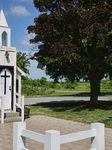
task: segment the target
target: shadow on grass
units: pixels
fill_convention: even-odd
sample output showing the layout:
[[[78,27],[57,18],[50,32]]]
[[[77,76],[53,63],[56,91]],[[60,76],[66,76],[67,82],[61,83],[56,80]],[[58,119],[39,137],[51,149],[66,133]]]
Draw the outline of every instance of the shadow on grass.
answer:
[[[64,96],[62,97],[67,96],[71,96],[84,97],[89,97],[90,96],[90,92],[78,92],[80,93],[74,92],[73,94],[68,92],[68,93],[65,94],[65,92],[60,92],[62,93],[58,93],[58,95],[56,94],[57,95],[53,94],[53,96],[62,96],[60,97]],[[112,92],[102,92],[98,95],[101,96],[108,96],[112,95]],[[50,95],[49,94],[49,96],[50,96]],[[52,96],[52,95],[51,94],[51,96]]]
[[[51,102],[37,104],[31,105],[36,107],[39,106],[40,106],[44,108],[49,108],[49,109],[54,111],[55,112],[62,112],[68,110],[70,110],[74,112],[78,112],[82,110],[78,108],[79,106],[88,104],[91,102],[87,101],[74,102],[70,101],[72,102],[65,101],[57,102],[58,101],[54,102],[55,101]],[[104,110],[111,110],[112,108],[112,101],[99,101],[99,104],[107,105],[111,107],[107,109]],[[88,111],[92,111],[95,109],[88,109]]]
[[[112,95],[112,92],[102,92],[98,95],[101,96],[108,96]]]

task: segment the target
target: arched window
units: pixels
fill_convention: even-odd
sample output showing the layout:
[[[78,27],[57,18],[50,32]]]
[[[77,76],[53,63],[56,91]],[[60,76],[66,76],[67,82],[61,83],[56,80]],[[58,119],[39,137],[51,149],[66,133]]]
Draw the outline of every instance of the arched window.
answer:
[[[7,33],[4,31],[2,34],[2,46],[7,46]]]

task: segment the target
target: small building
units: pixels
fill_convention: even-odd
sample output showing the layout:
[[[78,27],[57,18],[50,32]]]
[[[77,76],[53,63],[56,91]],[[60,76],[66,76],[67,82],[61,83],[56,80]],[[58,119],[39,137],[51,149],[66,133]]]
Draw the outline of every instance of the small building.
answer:
[[[11,47],[11,29],[8,25],[3,11],[1,7],[0,18],[0,96],[4,96],[4,106],[6,111],[6,109],[13,110],[14,108],[14,100],[16,99],[17,95],[21,96],[21,76],[24,76],[25,74],[16,64],[16,49],[15,47]],[[1,106],[1,100],[0,102],[0,108]]]

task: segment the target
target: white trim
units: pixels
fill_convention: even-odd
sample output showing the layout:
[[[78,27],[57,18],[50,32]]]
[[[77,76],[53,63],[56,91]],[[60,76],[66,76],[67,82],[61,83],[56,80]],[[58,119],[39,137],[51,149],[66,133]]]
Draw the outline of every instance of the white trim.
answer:
[[[20,76],[25,76],[25,72],[21,70],[18,66],[16,66],[16,70],[22,75]]]
[[[4,51],[5,50],[11,52],[9,51],[14,52],[16,51],[16,47],[12,47],[4,46],[0,46],[0,51]]]

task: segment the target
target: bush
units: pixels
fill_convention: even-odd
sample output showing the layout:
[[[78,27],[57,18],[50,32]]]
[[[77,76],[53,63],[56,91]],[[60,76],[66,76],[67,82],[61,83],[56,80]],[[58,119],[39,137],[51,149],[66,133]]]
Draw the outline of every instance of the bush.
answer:
[[[28,95],[26,96],[33,95],[34,95],[35,91],[35,89],[31,86],[26,85],[22,86],[22,90],[21,88],[22,94]]]
[[[112,89],[112,80],[108,80],[110,81],[103,81],[101,84],[101,89]]]

